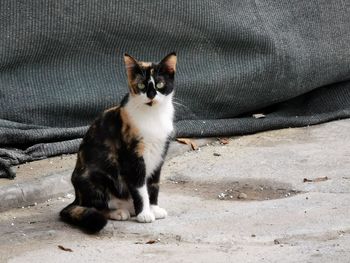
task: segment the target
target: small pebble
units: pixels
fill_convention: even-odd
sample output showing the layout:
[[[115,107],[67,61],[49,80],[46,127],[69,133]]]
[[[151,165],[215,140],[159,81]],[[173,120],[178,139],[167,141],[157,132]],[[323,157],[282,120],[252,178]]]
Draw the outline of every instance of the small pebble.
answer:
[[[217,153],[213,153],[214,156],[221,156],[221,154]]]
[[[73,194],[68,194],[70,193],[66,194],[66,198],[70,199],[73,198]]]
[[[247,199],[248,195],[247,197],[247,194],[243,193],[239,193],[238,198],[239,199]]]
[[[251,237],[256,237],[256,235],[254,234],[252,234]]]
[[[11,226],[14,226],[14,223],[11,223]]]
[[[224,193],[222,193],[218,195],[218,198],[221,200],[225,199],[226,196],[228,196]]]

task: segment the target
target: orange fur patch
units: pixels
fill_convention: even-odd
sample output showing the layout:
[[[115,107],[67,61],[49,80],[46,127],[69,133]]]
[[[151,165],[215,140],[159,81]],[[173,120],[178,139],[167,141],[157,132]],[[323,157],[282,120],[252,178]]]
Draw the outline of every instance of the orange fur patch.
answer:
[[[120,110],[120,114],[122,121],[122,132],[123,140],[127,143],[131,143],[133,139],[135,139],[139,141],[139,142],[135,150],[138,156],[142,156],[144,151],[144,144],[140,137],[138,129],[134,126],[128,114],[125,110],[126,109],[121,108]]]
[[[139,64],[141,68],[147,68],[151,67],[152,63],[150,62],[144,62],[142,61],[137,63]]]
[[[72,217],[73,218],[79,220],[80,220],[85,210],[85,208],[84,207],[76,206],[72,208],[70,212],[70,214]]]
[[[173,73],[175,73],[176,69],[177,58],[176,55],[171,55],[165,60],[165,64],[167,67],[168,72]]]

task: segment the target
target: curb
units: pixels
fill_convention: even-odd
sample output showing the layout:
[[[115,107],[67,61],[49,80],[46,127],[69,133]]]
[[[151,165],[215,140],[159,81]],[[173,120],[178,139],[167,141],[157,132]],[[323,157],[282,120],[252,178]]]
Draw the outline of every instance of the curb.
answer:
[[[0,212],[21,207],[32,206],[50,199],[66,195],[68,193],[73,193],[73,187],[70,180],[72,169],[66,169],[66,170],[55,172],[50,171],[36,177],[30,178],[16,178],[10,183],[7,182],[3,185],[0,184]],[[178,143],[178,142],[172,140],[166,160],[168,160],[191,150],[190,146]],[[199,147],[205,146],[216,141],[216,138],[205,138],[201,139],[192,139]],[[37,162],[44,161],[42,160]]]

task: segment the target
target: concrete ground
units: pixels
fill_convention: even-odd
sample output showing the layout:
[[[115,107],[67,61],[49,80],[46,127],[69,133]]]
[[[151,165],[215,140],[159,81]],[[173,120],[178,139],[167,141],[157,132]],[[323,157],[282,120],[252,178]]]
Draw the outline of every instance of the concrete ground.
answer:
[[[69,171],[55,166],[60,172],[49,175],[43,184],[39,178],[28,179],[28,183],[38,182],[38,189],[26,196],[25,182],[3,195],[1,202],[4,211],[6,200],[10,203],[17,199],[17,205],[34,202],[36,192],[39,201],[46,196],[56,196],[61,190],[54,193],[41,188],[66,189],[62,195],[32,206],[0,212],[0,262],[193,262],[350,262],[350,119],[310,127],[272,131],[215,142],[196,151],[192,151],[178,155],[174,154],[164,165],[160,198],[160,205],[168,211],[168,218],[149,224],[141,224],[133,220],[125,222],[111,221],[98,235],[88,235],[59,221],[58,211],[72,201],[71,188],[63,178],[69,178]],[[10,182],[0,184],[4,192],[12,188]],[[16,189],[22,189],[22,201],[15,196]],[[35,177],[35,164],[27,164],[32,168]],[[62,246],[70,251],[61,250],[58,246]],[[61,159],[53,159],[53,165]]]

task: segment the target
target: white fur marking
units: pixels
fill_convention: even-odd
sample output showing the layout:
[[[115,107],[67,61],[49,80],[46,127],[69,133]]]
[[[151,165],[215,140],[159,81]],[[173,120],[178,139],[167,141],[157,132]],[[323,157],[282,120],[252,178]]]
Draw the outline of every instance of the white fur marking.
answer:
[[[155,219],[155,217],[151,210],[150,211],[149,197],[146,184],[141,187],[137,189],[138,192],[142,200],[143,206],[143,208],[140,214],[137,215],[137,220],[138,222],[147,223],[153,222]]]
[[[138,129],[143,139],[144,145],[145,147],[143,156],[146,168],[146,175],[147,177],[151,176],[155,169],[158,168],[162,160],[162,156],[166,142],[173,129],[173,120],[174,110],[172,102],[172,94],[165,96],[159,93],[158,93],[154,100],[156,102],[151,106],[145,105],[150,100],[145,96],[140,96],[130,97],[129,101],[126,106],[127,111],[134,124]]]
[[[162,219],[167,217],[167,213],[165,209],[161,208],[157,205],[151,205],[151,210],[153,213],[156,219]]]
[[[149,83],[153,83],[153,87],[155,88],[155,82],[153,77],[151,75],[150,78],[148,82]]]

